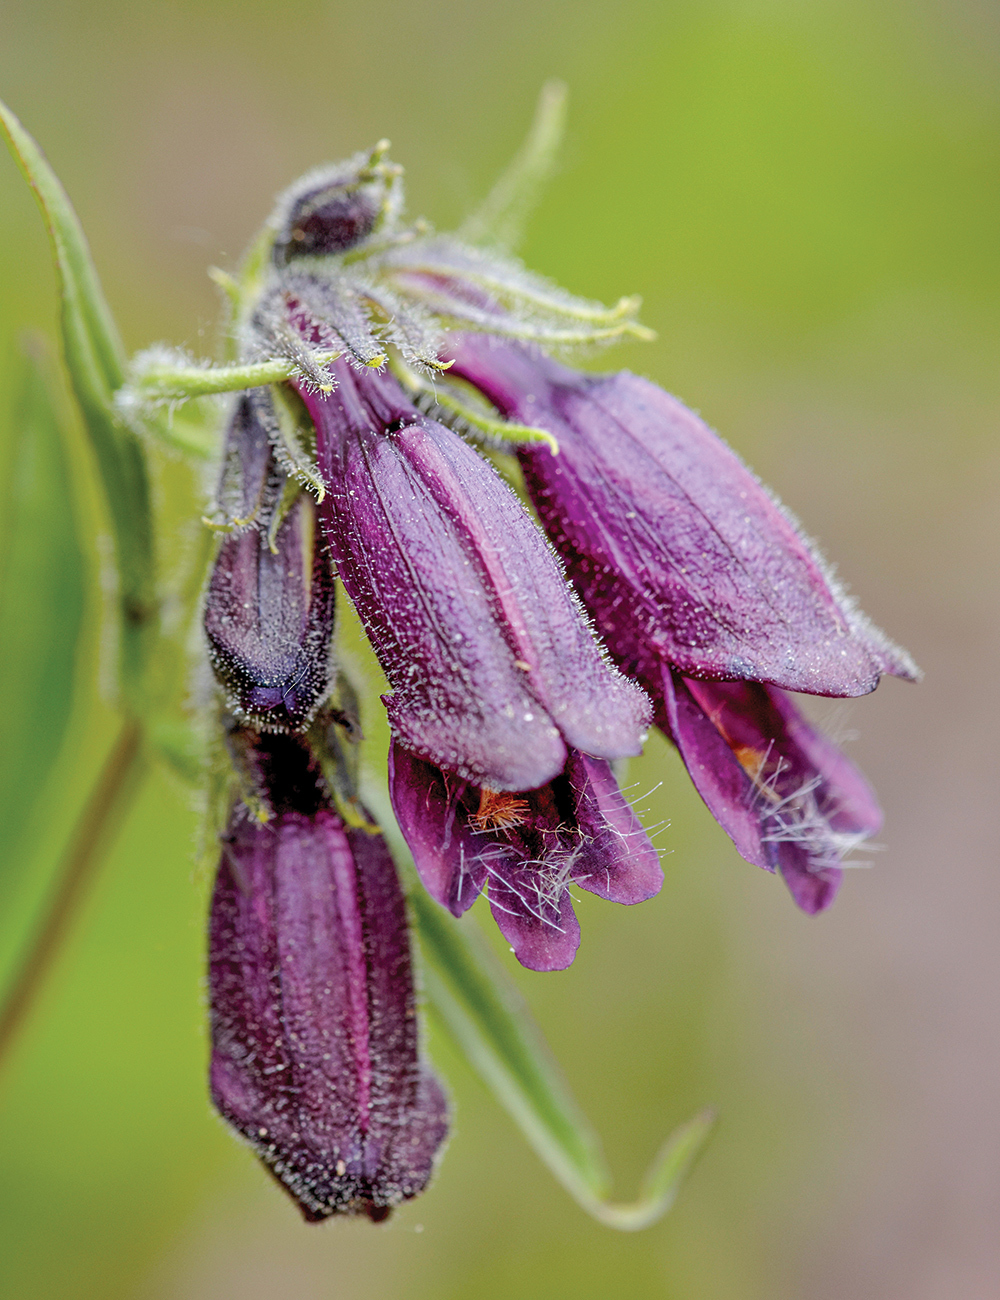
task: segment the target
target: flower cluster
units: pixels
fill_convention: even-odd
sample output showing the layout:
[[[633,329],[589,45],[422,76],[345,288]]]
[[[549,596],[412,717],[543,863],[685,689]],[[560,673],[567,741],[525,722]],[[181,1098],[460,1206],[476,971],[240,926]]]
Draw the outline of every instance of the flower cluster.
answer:
[[[781,874],[799,906],[816,913],[836,895],[844,854],[879,827],[879,810],[862,776],[804,718],[787,692],[851,697],[873,690],[882,672],[914,677],[913,663],[854,609],[787,512],[703,422],[674,398],[634,374],[582,374],[551,358],[551,351],[641,333],[633,298],[609,308],[572,298],[503,255],[403,222],[400,174],[378,150],[307,176],[283,196],[247,269],[236,330],[242,363],[288,362],[288,382],[245,391],[231,411],[215,523],[225,531],[205,600],[205,626],[236,786],[212,909],[213,1094],[219,1107],[313,1219],[344,1211],[379,1216],[424,1186],[446,1127],[445,1100],[418,1056],[405,913],[391,858],[358,797],[349,757],[359,729],[331,657],[336,577],[357,611],[391,688],[389,786],[394,813],[428,892],[459,917],[485,888],[494,917],[522,964],[538,971],[566,968],[580,943],[570,884],[629,905],[652,897],[663,882],[657,853],[617,784],[612,764],[639,753],[653,723],[675,743],[703,799],[746,860]],[[516,455],[535,518],[474,442]]]

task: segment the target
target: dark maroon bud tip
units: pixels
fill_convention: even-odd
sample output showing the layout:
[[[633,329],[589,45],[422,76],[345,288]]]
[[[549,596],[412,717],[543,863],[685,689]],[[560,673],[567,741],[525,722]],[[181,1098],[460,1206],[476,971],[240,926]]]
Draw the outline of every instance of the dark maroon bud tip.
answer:
[[[357,245],[371,234],[380,211],[379,195],[335,186],[303,198],[291,214],[287,228],[275,243],[273,255],[276,264],[282,266],[298,257],[311,255],[340,253]]]
[[[374,154],[360,154],[344,163],[310,172],[288,191],[279,202],[272,256],[275,265],[281,268],[302,257],[340,254],[361,245],[386,218],[392,218],[401,205],[400,169],[392,164],[378,161],[379,150],[387,144],[383,141]]]

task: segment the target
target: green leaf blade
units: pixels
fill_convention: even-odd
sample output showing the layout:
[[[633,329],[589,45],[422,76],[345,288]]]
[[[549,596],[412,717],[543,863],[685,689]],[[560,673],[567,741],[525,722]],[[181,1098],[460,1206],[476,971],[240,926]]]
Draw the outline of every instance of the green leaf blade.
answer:
[[[519,243],[528,217],[537,200],[540,190],[551,174],[564,135],[568,96],[567,86],[560,81],[550,81],[543,86],[532,125],[523,146],[480,206],[459,228],[458,237],[465,242],[513,249]]]
[[[124,355],[114,322],[103,294],[82,227],[66,193],[38,145],[7,106],[0,102],[0,126],[16,161],[38,201],[50,238],[60,284],[62,337],[65,363],[101,473],[114,534],[121,618],[121,648],[120,671],[124,699],[134,707],[152,644],[157,606],[150,489],[144,449],[135,435],[118,421],[113,404],[114,394],[124,381]]]
[[[79,542],[71,479],[50,368],[36,351],[24,360],[4,512],[5,560],[0,587],[0,659],[5,669],[0,681],[0,715],[3,719],[3,743],[0,747],[0,900],[7,900],[32,858],[24,836],[65,737],[74,695],[76,657],[84,614],[85,563]]]
[[[532,1147],[578,1204],[597,1221],[618,1231],[636,1231],[649,1227],[670,1210],[683,1182],[713,1129],[715,1116],[707,1109],[676,1130],[661,1148],[646,1175],[639,1198],[633,1203],[615,1203],[608,1198],[610,1178],[597,1136],[571,1094],[519,995],[470,927],[447,916],[418,886],[409,897],[425,957],[424,986],[435,1017],[520,1128]]]
[[[15,160],[36,197],[48,231],[61,284],[64,335],[67,346],[67,359],[94,390],[95,398],[103,396],[105,403],[124,380],[124,354],[111,313],[103,294],[82,227],[65,191],[39,146],[12,111],[0,100],[0,124]]]

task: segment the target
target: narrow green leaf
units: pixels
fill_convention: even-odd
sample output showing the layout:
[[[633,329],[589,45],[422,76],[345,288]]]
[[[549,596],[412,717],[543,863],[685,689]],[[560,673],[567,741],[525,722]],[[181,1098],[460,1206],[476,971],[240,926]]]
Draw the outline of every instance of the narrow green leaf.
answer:
[[[586,1207],[592,1215],[606,1225],[621,1231],[637,1231],[652,1225],[670,1210],[685,1178],[705,1146],[715,1124],[715,1113],[710,1109],[705,1109],[671,1134],[654,1160],[644,1180],[639,1198],[633,1203],[624,1204],[603,1202]]]
[[[463,224],[458,233],[459,239],[472,244],[491,244],[513,249],[519,243],[526,221],[542,187],[551,174],[564,133],[568,93],[565,84],[551,80],[543,86],[532,126],[524,145],[481,205]]]
[[[428,960],[424,981],[430,1004],[458,1046],[521,1127],[529,1141],[556,1176],[577,1199],[599,1200],[611,1183],[598,1140],[572,1096],[520,996],[469,924],[455,922],[417,886],[410,899],[416,918],[422,948]]]
[[[80,222],[62,186],[38,145],[7,106],[0,102],[0,121],[14,158],[32,189],[43,213],[60,277],[64,316],[63,327],[68,361],[106,402],[123,381],[124,353],[109,309],[105,301]]]
[[[715,1117],[707,1110],[676,1130],[662,1147],[645,1178],[639,1199],[625,1205],[608,1200],[609,1176],[596,1135],[578,1107],[520,997],[469,924],[453,921],[417,885],[410,897],[426,962],[424,982],[430,1006],[438,1021],[517,1123],[533,1148],[579,1205],[601,1223],[621,1231],[635,1231],[652,1225],[671,1208],[683,1180],[711,1132]]]
[[[31,863],[25,832],[65,736],[73,697],[75,660],[83,616],[85,569],[76,529],[76,513],[52,371],[37,343],[22,364],[21,392],[16,410],[3,513],[5,560],[0,589],[0,712],[4,742],[0,746],[0,901],[6,902],[17,885],[18,873]]]
[[[49,234],[60,283],[62,340],[67,369],[99,467],[113,527],[118,574],[121,621],[121,673],[125,700],[133,700],[138,694],[154,630],[157,603],[154,582],[154,556],[149,484],[144,449],[135,434],[118,421],[113,408],[113,396],[124,380],[123,352],[80,223],[62,186],[39,147],[10,110],[0,102],[0,125],[13,155],[38,200]]]

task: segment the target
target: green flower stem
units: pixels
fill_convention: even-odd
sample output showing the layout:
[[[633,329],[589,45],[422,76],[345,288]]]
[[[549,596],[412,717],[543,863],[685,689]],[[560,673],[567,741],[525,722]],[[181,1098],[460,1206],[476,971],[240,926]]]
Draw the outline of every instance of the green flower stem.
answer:
[[[0,1064],[1,1068],[52,966],[107,847],[141,781],[145,766],[142,726],[133,718],[124,722],[68,842],[48,908],[0,1007]]]

